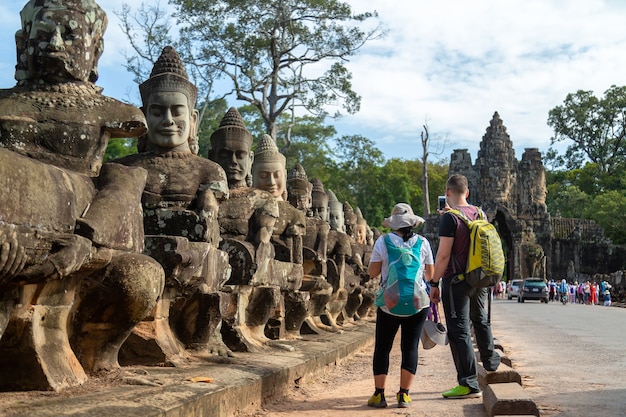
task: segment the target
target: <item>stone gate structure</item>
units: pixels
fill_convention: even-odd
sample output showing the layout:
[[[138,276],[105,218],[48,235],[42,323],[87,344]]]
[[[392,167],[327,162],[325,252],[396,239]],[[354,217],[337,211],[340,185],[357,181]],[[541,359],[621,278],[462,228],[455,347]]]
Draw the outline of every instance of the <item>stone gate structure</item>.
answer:
[[[567,277],[572,280],[596,274],[609,274],[624,268],[624,248],[615,246],[604,234],[604,230],[591,220],[550,217],[546,205],[546,178],[541,154],[537,148],[526,148],[520,162],[516,158],[512,141],[499,115],[496,111],[481,141],[476,161],[473,164],[468,149],[455,149],[451,156],[449,175],[462,174],[468,178],[470,191],[469,202],[482,207],[491,222],[495,224],[501,236],[507,258],[505,276],[509,279],[537,276],[554,279]],[[425,233],[433,242],[437,241],[438,216],[432,216],[428,220]]]

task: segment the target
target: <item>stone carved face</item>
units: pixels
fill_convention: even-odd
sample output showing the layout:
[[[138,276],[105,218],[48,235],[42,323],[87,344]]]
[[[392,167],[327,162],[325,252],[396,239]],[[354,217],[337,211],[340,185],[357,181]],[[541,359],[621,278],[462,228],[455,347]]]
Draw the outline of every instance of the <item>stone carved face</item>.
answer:
[[[286,193],[286,170],[283,164],[279,162],[265,162],[263,163],[255,163],[253,175],[253,186],[262,190],[267,191],[278,200],[284,201],[284,196]]]
[[[16,33],[16,40],[18,47],[18,68],[27,69],[27,73],[17,72],[15,77],[19,80],[26,79],[42,79],[53,82],[74,81],[88,81],[95,82],[97,78],[97,62],[103,50],[103,35],[107,22],[106,17],[102,11],[95,8],[88,7],[84,10],[77,10],[73,8],[63,8],[52,2],[44,2],[44,7],[25,7],[22,12],[23,29]]]
[[[329,206],[328,219],[331,229],[337,231],[341,232],[345,232],[345,223],[344,216],[343,207],[340,206],[335,208]]]
[[[246,185],[246,178],[250,173],[254,155],[247,142],[240,140],[226,139],[215,144],[217,146],[212,150],[211,157],[216,162],[223,168],[227,176],[229,187]]]
[[[178,92],[155,92],[151,94],[145,110],[148,129],[148,139],[151,148],[155,148],[165,150],[190,151],[188,140],[190,136],[196,129],[198,114],[196,110],[190,111],[188,100],[185,94]]]
[[[357,243],[361,244],[365,244],[367,240],[367,224],[363,222],[358,222],[356,225],[355,239]]]
[[[311,206],[311,199],[309,190],[297,188],[289,190],[288,199],[289,203],[296,208],[306,213]]]
[[[314,194],[312,201],[311,207],[312,215],[320,218],[325,221],[329,221],[328,208],[328,198],[325,199],[321,193],[314,193],[320,195],[318,199]]]

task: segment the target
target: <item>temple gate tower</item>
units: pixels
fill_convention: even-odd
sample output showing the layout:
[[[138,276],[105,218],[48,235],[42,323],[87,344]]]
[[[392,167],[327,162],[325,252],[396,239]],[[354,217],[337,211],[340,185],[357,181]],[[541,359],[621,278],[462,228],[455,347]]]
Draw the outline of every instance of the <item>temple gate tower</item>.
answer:
[[[545,277],[548,269],[546,254],[550,252],[550,218],[545,204],[546,192],[545,171],[538,148],[526,148],[521,161],[516,159],[512,141],[499,115],[496,111],[481,141],[477,159],[473,165],[467,149],[454,150],[450,163],[449,174],[464,174],[468,179],[470,190],[469,201],[483,209],[492,223],[497,227],[502,239],[507,260],[505,272],[508,278],[535,276]]]

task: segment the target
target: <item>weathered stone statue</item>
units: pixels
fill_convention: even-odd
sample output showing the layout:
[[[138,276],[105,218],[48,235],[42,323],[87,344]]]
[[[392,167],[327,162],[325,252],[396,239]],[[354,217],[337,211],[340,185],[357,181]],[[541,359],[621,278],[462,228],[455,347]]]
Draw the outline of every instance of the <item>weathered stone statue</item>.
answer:
[[[302,237],[305,233],[306,221],[304,213],[291,206],[287,201],[285,157],[279,151],[270,135],[263,135],[257,147],[255,158],[252,168],[253,186],[272,194],[278,202],[279,212],[279,218],[273,232],[272,241],[277,249],[277,259],[302,265]]]
[[[153,314],[139,325],[125,345],[122,354],[127,362],[164,362],[175,363],[185,354],[178,340],[187,348],[201,353],[229,354],[219,335],[221,321],[220,299],[226,296],[219,291],[229,275],[227,254],[216,249],[219,243],[218,204],[229,197],[226,175],[220,165],[192,153],[190,145],[197,136],[198,112],[195,108],[197,89],[189,80],[182,61],[174,49],[169,46],[164,48],[153,68],[149,79],[139,86],[149,133],[140,139],[139,153],[116,161],[125,165],[143,167],[149,174],[142,197],[146,238],[145,252],[160,262],[166,273],[166,287]]]
[[[328,189],[326,192],[329,199],[328,204],[328,219],[331,229],[332,230],[344,233],[346,232],[343,205],[337,198],[332,190]]]
[[[101,162],[109,137],[135,137],[146,132],[145,119],[138,109],[102,95],[101,90],[93,84],[97,78],[97,62],[102,52],[107,19],[103,10],[92,0],[30,0],[21,11],[22,29],[16,33],[18,63],[16,69],[17,87],[0,91],[0,188],[4,193],[0,207],[0,238],[2,246],[0,288],[0,367],[3,375],[0,381],[1,389],[60,389],[85,382],[85,373],[116,368],[119,349],[133,328],[153,307],[163,288],[164,278],[161,265],[140,253],[143,243],[140,197],[146,178],[145,170]]]
[[[293,207],[287,200],[286,182],[287,178],[286,163],[285,157],[279,151],[271,136],[263,135],[257,146],[252,167],[253,186],[271,193],[277,201],[279,213],[271,239],[275,250],[275,260],[282,262],[283,271],[280,286],[282,293],[281,305],[286,293],[298,290],[301,286],[303,275],[303,255],[302,238],[306,232],[306,218],[303,212]],[[272,338],[284,338],[284,306],[278,305],[276,311],[272,326],[274,329]],[[305,299],[300,301],[305,304]]]
[[[254,158],[254,154],[251,149],[253,139],[251,134],[246,129],[241,116],[235,107],[231,107],[221,120],[219,128],[210,136],[211,146],[208,157],[220,165],[226,173],[228,181],[229,188],[233,189],[252,186],[252,180],[251,169]]]
[[[296,164],[289,173],[287,181],[288,197],[289,202],[300,211],[307,214],[306,221],[306,233],[303,237],[304,276],[301,290],[310,293],[310,302],[307,308],[307,314],[301,317],[307,324],[305,330],[316,333],[323,330],[335,330],[322,322],[322,315],[326,314],[327,306],[332,294],[332,286],[327,281],[327,243],[330,227],[327,222],[318,216],[313,214],[312,205],[312,196],[313,184],[309,182],[305,170],[300,164]],[[299,332],[303,322],[297,323],[287,317],[286,330]],[[302,305],[297,301],[286,306],[287,311],[293,310]],[[287,295],[295,297],[295,292]],[[286,295],[286,303],[291,299]]]
[[[343,202],[344,219],[345,231],[354,242],[356,239],[356,235],[357,217],[352,207],[348,202]]]
[[[312,200],[311,213],[326,214],[329,219],[338,215],[341,220],[329,223],[330,229],[326,241],[326,280],[331,286],[332,292],[329,296],[329,300],[324,302],[322,297],[313,300],[312,307],[314,323],[318,328],[328,331],[338,332],[342,330],[337,322],[337,318],[345,306],[347,299],[347,293],[345,287],[345,267],[346,259],[351,253],[349,237],[345,233],[331,229],[340,223],[343,227],[343,209],[338,213],[332,211],[336,206],[337,199],[331,190],[325,191],[322,182],[315,178],[311,180],[312,188]],[[318,315],[321,320],[317,320]]]
[[[254,155],[251,150],[252,137],[246,129],[241,116],[235,108],[230,108],[222,120],[219,127],[211,136],[211,149],[208,156],[220,164],[226,172],[230,189],[230,199],[221,203],[218,218],[222,240],[220,247],[229,254],[229,261],[232,268],[232,274],[225,287],[230,289],[230,301],[224,316],[224,340],[231,349],[239,351],[253,351],[265,347],[271,340],[266,336],[268,324],[275,315],[282,302],[280,287],[286,280],[291,264],[277,262],[275,249],[271,241],[279,215],[278,201],[267,191],[250,187],[252,176],[251,170]]]

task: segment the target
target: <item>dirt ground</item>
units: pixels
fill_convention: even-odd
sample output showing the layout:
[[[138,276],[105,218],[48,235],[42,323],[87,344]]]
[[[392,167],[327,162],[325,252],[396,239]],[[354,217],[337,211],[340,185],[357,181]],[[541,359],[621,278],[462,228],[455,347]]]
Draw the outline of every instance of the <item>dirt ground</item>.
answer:
[[[367,400],[374,390],[371,359],[372,361],[373,345],[356,352],[333,367],[328,368],[326,372],[299,382],[298,386],[291,389],[286,396],[276,401],[265,404],[262,409],[252,413],[239,413],[236,417],[295,417],[386,416],[463,417],[487,417],[481,399],[445,400],[440,393],[456,385],[456,377],[450,351],[448,346],[437,346],[429,350],[424,350],[420,342],[417,374],[410,393],[413,401],[409,409],[396,408],[395,394],[399,388],[400,351],[399,351],[399,333],[391,357],[390,374],[387,379],[386,396],[389,407],[385,409],[376,409],[366,406]]]

